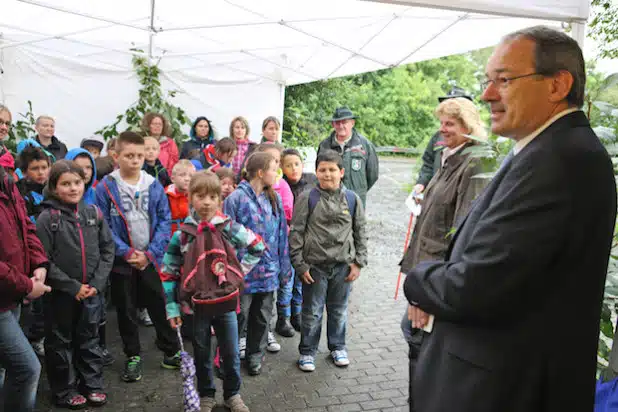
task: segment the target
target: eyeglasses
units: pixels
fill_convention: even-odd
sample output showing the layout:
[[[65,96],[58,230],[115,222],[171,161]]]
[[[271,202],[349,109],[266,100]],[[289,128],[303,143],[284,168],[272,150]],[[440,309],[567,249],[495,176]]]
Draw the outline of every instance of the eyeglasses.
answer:
[[[0,126],[3,125],[4,125],[8,128],[12,127],[11,126],[11,122],[9,121],[1,121],[0,119]]]
[[[535,73],[531,73],[523,75],[510,77],[498,77],[494,79],[487,79],[481,82],[481,90],[485,90],[491,84],[493,84],[499,88],[503,89],[509,86],[511,82],[515,80],[533,76],[545,76],[545,74],[536,72]]]

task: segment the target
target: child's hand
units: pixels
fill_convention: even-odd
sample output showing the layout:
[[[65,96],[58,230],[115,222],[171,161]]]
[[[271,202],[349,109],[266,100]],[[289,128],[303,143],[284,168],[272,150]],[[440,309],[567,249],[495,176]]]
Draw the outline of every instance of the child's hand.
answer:
[[[313,278],[311,276],[309,271],[307,271],[301,275],[301,279],[303,282],[304,283],[308,284],[312,284],[315,282]]]
[[[360,267],[354,263],[353,263],[351,264],[350,265],[350,271],[348,275],[345,280],[347,282],[351,282],[356,280],[360,275]]]
[[[175,329],[181,326],[182,324],[182,322],[181,317],[176,317],[168,319],[170,324],[173,329]]]
[[[138,250],[137,254],[137,258],[135,262],[135,266],[140,270],[143,271],[149,264],[150,263],[147,257],[144,252]]]
[[[80,288],[79,292],[75,295],[75,297],[77,301],[81,301],[87,298],[89,293],[90,293],[90,286],[88,285],[82,285]]]

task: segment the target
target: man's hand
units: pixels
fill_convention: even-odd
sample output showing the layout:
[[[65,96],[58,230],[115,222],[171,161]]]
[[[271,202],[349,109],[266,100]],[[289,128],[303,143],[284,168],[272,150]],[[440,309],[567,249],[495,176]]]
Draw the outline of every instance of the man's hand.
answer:
[[[78,301],[81,301],[87,298],[89,293],[90,293],[90,286],[88,285],[81,285],[79,292],[75,295],[75,299]]]
[[[45,283],[47,273],[47,269],[43,267],[42,267],[35,269],[33,272],[33,278],[37,281],[43,283]]]
[[[408,305],[408,320],[410,320],[413,328],[421,329],[427,325],[429,319],[429,315],[416,306]]]
[[[425,186],[421,184],[416,184],[412,190],[418,194],[420,194],[424,192]]]
[[[46,285],[42,282],[37,281],[34,277],[32,277],[33,285],[32,291],[27,295],[27,298],[31,301],[38,298],[44,294],[48,292],[51,292],[51,287],[50,287]]]
[[[351,282],[356,280],[360,275],[360,268],[357,264],[353,263],[351,264],[350,265],[350,271],[348,275],[345,279],[346,282]]]
[[[88,298],[97,295],[98,292],[97,289],[91,286],[89,286],[89,289],[86,298]]]
[[[176,317],[168,319],[168,320],[172,328],[175,329],[181,326],[182,324],[182,322],[181,317]]]
[[[311,276],[309,271],[307,271],[301,275],[301,279],[303,282],[304,283],[308,284],[312,284],[315,282],[313,278]]]

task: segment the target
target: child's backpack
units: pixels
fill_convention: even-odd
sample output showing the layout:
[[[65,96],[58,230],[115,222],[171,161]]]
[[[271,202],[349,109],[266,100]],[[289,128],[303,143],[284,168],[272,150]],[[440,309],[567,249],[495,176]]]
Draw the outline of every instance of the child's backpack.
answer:
[[[311,190],[309,194],[308,205],[309,206],[308,213],[308,217],[310,216],[317,204],[321,197],[321,193],[319,189],[314,187]],[[351,191],[343,188],[344,193],[347,203],[349,212],[353,220],[355,215],[356,203],[356,198],[355,193]]]
[[[101,221],[102,223],[103,217],[102,213],[100,210],[95,204],[86,206],[86,220],[87,218],[86,226],[98,226]],[[50,208],[50,228],[53,233],[57,232],[59,228],[61,213],[58,209]]]
[[[189,240],[188,236],[193,237],[192,241],[184,254],[184,261],[179,290],[179,299],[181,303],[191,303],[194,308],[200,307],[203,312],[210,315],[216,315],[235,310],[237,305],[239,295],[244,286],[244,275],[234,248],[224,237],[219,227],[225,223],[216,226],[207,222],[203,222],[197,227],[187,224],[181,224],[181,245],[186,245]]]

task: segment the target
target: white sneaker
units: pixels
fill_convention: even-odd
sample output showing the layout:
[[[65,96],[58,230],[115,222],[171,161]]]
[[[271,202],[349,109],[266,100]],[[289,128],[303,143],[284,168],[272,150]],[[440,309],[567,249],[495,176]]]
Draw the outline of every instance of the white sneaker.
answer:
[[[297,364],[298,364],[299,369],[306,372],[313,372],[315,369],[314,357],[310,355],[301,355]]]
[[[348,366],[350,363],[346,350],[336,350],[331,352],[331,355],[333,359],[335,365],[341,367]]]
[[[275,353],[280,351],[281,350],[281,346],[280,345],[277,341],[274,335],[274,333],[269,331],[268,333],[267,344],[267,350],[270,352]]]
[[[239,347],[240,359],[243,360],[245,359],[246,351],[246,338],[244,337],[239,339]]]

